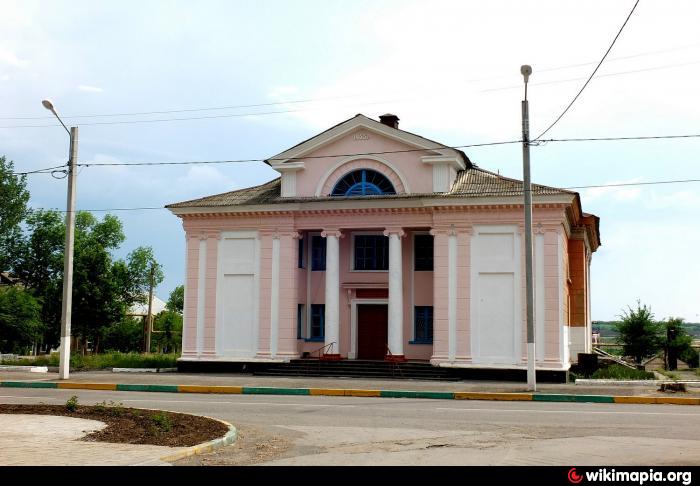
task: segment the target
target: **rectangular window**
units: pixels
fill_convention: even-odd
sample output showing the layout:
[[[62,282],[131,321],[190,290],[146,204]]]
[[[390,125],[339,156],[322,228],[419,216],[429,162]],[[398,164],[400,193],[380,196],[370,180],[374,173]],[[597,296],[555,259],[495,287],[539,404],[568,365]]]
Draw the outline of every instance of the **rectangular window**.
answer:
[[[303,337],[304,322],[305,322],[304,304],[298,304],[297,313],[297,339],[302,339]]]
[[[433,236],[428,234],[416,234],[414,237],[414,271],[433,271]]]
[[[311,238],[311,249],[312,271],[325,271],[326,267],[326,239],[318,235],[313,235]]]
[[[325,304],[311,304],[311,323],[310,334],[309,341],[324,341],[325,317]]]
[[[298,239],[298,268],[304,268],[304,241],[303,237]]]
[[[388,237],[381,235],[354,235],[354,270],[388,270],[389,262],[389,256]]]
[[[415,306],[414,331],[414,343],[422,343],[429,344],[433,342],[433,306]]]

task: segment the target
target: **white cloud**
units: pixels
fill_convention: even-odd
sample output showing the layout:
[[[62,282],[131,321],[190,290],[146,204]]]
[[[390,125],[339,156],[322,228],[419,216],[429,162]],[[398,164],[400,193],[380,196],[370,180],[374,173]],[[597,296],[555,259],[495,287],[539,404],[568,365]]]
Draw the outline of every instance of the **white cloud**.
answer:
[[[8,81],[10,79],[10,75],[6,74],[2,75],[0,75],[0,81]]]
[[[82,84],[77,87],[78,90],[86,92],[100,93],[104,91],[102,88],[97,87],[89,85],[82,85]]]
[[[29,61],[24,59],[20,59],[15,53],[4,47],[0,47],[0,64],[5,64],[13,67],[20,68],[24,68],[29,65]]]

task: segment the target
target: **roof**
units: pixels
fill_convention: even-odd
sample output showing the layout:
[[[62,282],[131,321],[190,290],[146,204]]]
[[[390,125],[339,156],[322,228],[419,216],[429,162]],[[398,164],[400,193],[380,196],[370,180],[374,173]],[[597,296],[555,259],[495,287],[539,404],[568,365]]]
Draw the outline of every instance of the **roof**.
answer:
[[[438,151],[447,150],[457,153],[462,159],[466,167],[470,167],[472,163],[463,151],[453,148],[411,132],[390,126],[368,117],[362,114],[358,114],[341,122],[303,141],[264,161],[267,164],[272,166],[271,161],[275,161],[286,160],[293,161],[302,153],[307,152],[303,149],[316,139],[320,139],[347,126],[361,125],[371,129],[377,129],[383,131],[385,135],[392,137],[397,136],[403,138],[407,137],[412,140],[412,144],[417,144],[423,147],[427,151],[433,150]],[[298,159],[305,159],[301,155]]]
[[[134,316],[148,316],[148,306],[147,295],[145,303],[136,303],[131,306],[128,310],[127,315]],[[152,314],[156,315],[165,310],[167,304],[162,300],[154,295],[152,305]]]
[[[515,179],[507,178],[472,165],[471,167],[458,172],[456,178],[450,191],[446,193],[400,194],[372,196],[339,197],[333,196],[293,198],[281,197],[281,179],[277,178],[260,185],[201,198],[167,205],[166,208],[180,208],[237,206],[275,204],[280,203],[351,199],[400,199],[434,197],[450,197],[461,198],[478,197],[523,196],[523,182]],[[575,195],[578,193],[562,189],[536,184],[532,184],[533,195],[551,195],[564,194]]]

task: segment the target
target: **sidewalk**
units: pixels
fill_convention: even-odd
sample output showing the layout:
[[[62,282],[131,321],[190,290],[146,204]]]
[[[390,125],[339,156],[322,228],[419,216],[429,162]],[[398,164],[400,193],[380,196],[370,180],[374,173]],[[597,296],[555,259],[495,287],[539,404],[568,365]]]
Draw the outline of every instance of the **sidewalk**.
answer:
[[[283,377],[255,376],[248,374],[150,373],[114,373],[110,371],[95,371],[91,372],[72,372],[68,383],[116,384],[133,385],[175,385],[208,387],[217,386],[259,388],[304,389],[338,389],[449,392],[513,393],[526,393],[526,384],[522,382],[486,381],[477,380],[465,381],[439,381],[387,379],[333,378],[303,377]],[[655,384],[644,384],[622,387],[618,386],[560,384],[542,383],[537,386],[539,394],[594,395],[618,395],[646,397],[674,397],[700,398],[700,389],[689,389],[689,393],[680,393],[673,395],[658,392]],[[57,373],[0,372],[0,382],[15,382],[22,381],[38,383],[60,383]]]

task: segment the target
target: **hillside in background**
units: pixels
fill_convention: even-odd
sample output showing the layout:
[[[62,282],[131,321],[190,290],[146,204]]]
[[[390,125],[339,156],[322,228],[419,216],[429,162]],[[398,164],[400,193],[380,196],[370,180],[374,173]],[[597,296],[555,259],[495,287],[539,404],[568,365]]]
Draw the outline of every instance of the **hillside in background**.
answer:
[[[592,327],[593,331],[599,330],[602,338],[613,338],[617,336],[617,333],[614,325],[616,321],[592,321]],[[684,323],[684,326],[688,333],[696,339],[700,339],[700,323]]]

